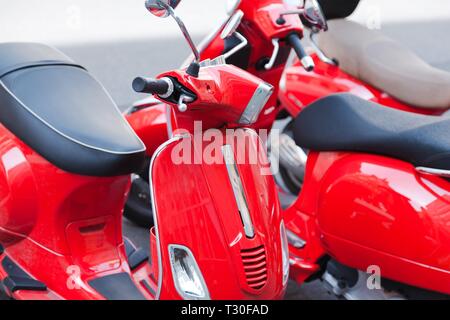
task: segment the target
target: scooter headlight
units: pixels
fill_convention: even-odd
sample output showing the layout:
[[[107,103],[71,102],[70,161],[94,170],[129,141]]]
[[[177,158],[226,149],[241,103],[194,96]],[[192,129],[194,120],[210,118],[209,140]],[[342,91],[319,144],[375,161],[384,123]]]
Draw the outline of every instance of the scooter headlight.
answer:
[[[192,253],[187,247],[176,245],[169,245],[169,251],[172,273],[176,289],[182,298],[188,300],[203,300],[210,299],[208,290],[200,270]]]
[[[280,227],[280,233],[282,248],[282,258],[283,278],[283,286],[287,283],[289,276],[290,263],[289,262],[289,250],[287,236],[286,229],[284,223],[284,221],[282,221]]]

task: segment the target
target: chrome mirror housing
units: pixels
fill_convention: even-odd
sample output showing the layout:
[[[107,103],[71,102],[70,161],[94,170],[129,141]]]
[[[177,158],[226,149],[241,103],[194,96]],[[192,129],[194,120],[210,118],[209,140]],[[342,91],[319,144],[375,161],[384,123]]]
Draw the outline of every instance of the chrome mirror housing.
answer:
[[[176,14],[174,10],[182,0],[146,0],[145,5],[149,12],[158,17],[166,17],[171,16],[175,20],[183,34],[191,49],[195,57],[195,61],[188,67],[187,73],[193,76],[197,77],[199,72],[200,66],[200,54],[195,44],[184,23],[180,17]]]
[[[181,1],[182,0],[146,0],[145,5],[148,11],[154,15],[158,17],[164,18],[169,16],[170,14],[168,7],[175,9]]]

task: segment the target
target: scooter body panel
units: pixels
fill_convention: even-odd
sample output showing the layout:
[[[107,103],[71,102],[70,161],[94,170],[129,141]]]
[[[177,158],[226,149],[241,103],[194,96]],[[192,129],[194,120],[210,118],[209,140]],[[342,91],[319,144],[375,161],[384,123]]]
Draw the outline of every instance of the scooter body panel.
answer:
[[[450,294],[450,216],[448,210],[450,195],[450,183],[440,177],[419,174],[411,164],[398,160],[373,155],[344,153],[314,153],[308,161],[310,181],[304,187],[305,192],[292,207],[288,209],[288,216],[302,217],[305,224],[312,218],[315,225],[309,224],[309,233],[297,234],[311,244],[311,248],[305,251],[293,249],[292,254],[317,261],[319,256],[327,253],[342,264],[365,271],[370,266],[378,266],[382,277],[422,288]],[[311,187],[315,187],[316,197],[310,195]],[[289,228],[289,218],[286,222]],[[319,242],[322,248],[318,247]]]
[[[312,54],[315,64],[314,71],[308,72],[296,61],[293,66],[287,68],[284,73],[280,83],[279,98],[284,108],[294,117],[305,107],[311,103],[321,98],[332,94],[346,92],[351,93],[361,98],[375,102],[393,108],[414,113],[438,115],[443,113],[443,110],[438,109],[418,108],[405,104],[368,84],[344,72],[337,66],[331,65],[322,61],[314,54]]]
[[[169,246],[174,245],[186,247],[192,252],[202,275],[211,299],[277,299],[282,297],[286,286],[281,276],[281,241],[278,227],[282,220],[276,188],[271,175],[261,175],[261,170],[270,170],[257,134],[249,130],[239,130],[236,134],[238,140],[247,139],[248,146],[246,150],[247,155],[258,155],[254,163],[236,161],[254,231],[254,237],[247,236],[225,162],[220,149],[216,150],[215,163],[193,162],[196,156],[201,158],[204,152],[208,152],[208,143],[196,141],[193,135],[175,137],[158,152],[151,165],[151,172],[156,232],[152,245],[158,246],[159,278],[159,294],[161,299],[178,299],[182,298],[175,284],[174,276],[169,255]],[[192,162],[179,163],[174,157],[179,156],[180,148],[192,154]],[[231,143],[236,160],[243,149]],[[247,261],[249,256],[256,261]],[[224,276],[217,277],[218,273]]]

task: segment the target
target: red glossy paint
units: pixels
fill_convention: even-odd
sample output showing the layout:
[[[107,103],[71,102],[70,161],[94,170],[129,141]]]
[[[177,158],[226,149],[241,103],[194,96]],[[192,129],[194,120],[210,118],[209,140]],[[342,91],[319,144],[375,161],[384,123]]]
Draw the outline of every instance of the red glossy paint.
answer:
[[[100,178],[74,175],[59,169],[39,155],[5,128],[0,125],[0,213],[0,242],[5,249],[0,258],[1,263],[7,257],[14,261],[25,273],[48,286],[46,291],[21,290],[7,293],[16,299],[104,299],[102,295],[89,285],[89,280],[120,273],[128,273],[145,298],[181,299],[174,286],[168,250],[168,244],[184,245],[193,252],[205,280],[211,299],[282,299],[287,283],[283,280],[281,226],[282,218],[275,184],[269,170],[265,150],[256,133],[249,129],[237,131],[235,135],[246,142],[244,149],[248,157],[258,155],[256,163],[238,162],[237,169],[254,230],[255,236],[246,236],[233,189],[234,181],[230,181],[226,164],[174,164],[171,151],[177,144],[170,144],[156,152],[156,146],[168,138],[168,119],[176,128],[185,129],[193,135],[192,125],[195,120],[203,121],[203,129],[214,128],[222,130],[238,127],[240,118],[262,80],[251,74],[232,66],[203,67],[198,78],[188,76],[185,71],[176,70],[165,74],[177,78],[180,84],[194,92],[198,98],[188,105],[188,111],[184,113],[172,110],[161,104],[139,105],[126,118],[148,147],[148,154],[156,154],[151,165],[151,182],[158,228],[152,230],[150,244],[153,265],[146,263],[131,271],[127,259],[122,232],[122,212],[130,185],[130,176]],[[271,5],[266,1],[268,8],[257,13],[261,21],[271,22],[267,14],[284,9],[281,5]],[[230,143],[237,159],[243,145]],[[281,36],[289,32],[288,28],[271,27]],[[0,262],[0,281],[9,275]],[[264,113],[264,117],[272,122],[275,114]],[[206,151],[209,144],[201,144],[201,152]],[[182,140],[193,139],[189,135]]]
[[[168,112],[166,104],[159,103],[159,104],[152,103],[150,104],[142,104],[135,110],[124,115],[135,132],[141,139],[145,145],[147,150],[147,153],[150,157],[157,149],[157,148],[169,138],[168,133],[168,126],[167,128],[168,119],[167,112]]]
[[[372,265],[379,266],[384,277],[414,286],[444,293],[450,294],[450,266],[449,262],[450,242],[450,183],[442,178],[430,175],[419,174],[411,164],[402,161],[374,155],[345,153],[313,153],[308,161],[306,184],[299,199],[286,213],[285,217],[288,228],[293,225],[291,230],[308,242],[307,246],[300,250],[291,247],[291,255],[302,261],[313,263],[326,253],[347,266],[363,270]],[[316,271],[308,266],[298,266],[292,273],[306,279]]]
[[[169,252],[169,245],[179,245],[189,248],[197,262],[212,299],[281,299],[287,287],[283,280],[280,227],[282,219],[276,186],[271,175],[264,148],[255,132],[251,130],[238,128],[240,118],[261,82],[259,78],[233,66],[219,65],[202,68],[198,77],[192,77],[183,70],[177,70],[161,74],[158,78],[170,77],[196,95],[197,99],[188,104],[186,112],[180,112],[175,104],[167,103],[172,106],[174,121],[178,130],[174,132],[174,138],[164,145],[155,153],[150,170],[156,227],[151,238],[152,255],[158,262],[155,280],[152,285],[156,287],[157,296],[162,299],[180,299],[172,274]],[[234,193],[221,149],[222,145],[229,145],[233,148],[239,174],[255,233],[251,239],[246,236]],[[209,129],[222,139],[213,149],[204,133]],[[194,121],[201,121],[202,129],[194,128]]]
[[[218,128],[225,126],[231,128],[236,127],[240,127],[239,121],[262,80],[239,68],[229,65],[220,65],[218,66],[201,68],[199,77],[193,77],[187,74],[185,70],[177,70],[161,74],[158,78],[165,77],[171,77],[176,79],[197,96],[196,100],[188,104],[188,108],[186,112],[181,112],[174,106],[175,117],[178,128],[184,128],[193,131],[194,121],[201,121],[203,129]]]
[[[238,8],[244,12],[244,17],[238,30],[248,41],[250,45],[250,51],[245,70],[272,85],[276,88],[274,94],[269,100],[262,111],[257,122],[250,126],[255,129],[270,129],[280,109],[277,101],[278,89],[278,84],[283,73],[290,49],[284,40],[290,33],[297,33],[303,36],[303,29],[299,17],[294,15],[286,16],[286,23],[280,26],[275,22],[281,12],[288,10],[290,8],[281,0],[264,0],[260,1],[250,0],[243,0]],[[223,53],[218,51],[224,48],[224,41],[217,36],[205,48],[201,54],[202,59],[212,59]],[[271,40],[276,38],[280,39],[280,57],[271,70],[265,70],[263,66],[269,59],[272,55],[274,48]]]
[[[0,195],[3,200],[0,205],[0,241],[5,248],[4,254],[0,256],[1,262],[7,256],[32,277],[46,284],[48,290],[43,292],[17,291],[8,293],[15,299],[104,299],[101,295],[88,285],[88,281],[98,277],[121,272],[131,274],[124,249],[121,226],[122,220],[122,210],[129,188],[130,180],[128,176],[105,178],[86,177],[67,173],[55,167],[40,156],[2,126],[0,126],[0,169]],[[4,269],[0,266],[0,281],[8,277]],[[138,285],[145,296],[152,298],[142,285]],[[71,278],[71,267],[77,267],[77,275]],[[78,284],[79,289],[71,289],[72,279]],[[150,282],[150,272],[144,276]]]
[[[174,164],[172,156],[184,145],[191,147],[194,153],[207,153],[208,143],[201,143],[196,150],[194,138],[189,135],[172,142],[162,149],[154,161],[152,172],[154,195],[162,262],[162,286],[161,299],[179,299],[180,297],[173,283],[168,248],[172,243],[190,248],[200,268],[212,299],[281,299],[286,288],[282,283],[280,229],[281,217],[276,188],[270,175],[261,175],[261,169],[269,169],[263,148],[256,133],[248,130],[238,130],[230,139],[247,139],[249,148],[245,151],[250,155],[257,154],[262,155],[253,163],[238,164],[238,168],[244,188],[256,235],[252,238],[246,237],[243,225],[229,180],[227,170],[223,161],[210,164]],[[259,279],[261,288],[254,289],[247,280],[243,258],[245,252],[255,248],[262,248],[261,259],[257,257],[260,268],[251,270]],[[234,146],[235,158],[241,150],[237,142]],[[171,232],[163,232],[170,226]],[[151,247],[159,245],[153,241]]]

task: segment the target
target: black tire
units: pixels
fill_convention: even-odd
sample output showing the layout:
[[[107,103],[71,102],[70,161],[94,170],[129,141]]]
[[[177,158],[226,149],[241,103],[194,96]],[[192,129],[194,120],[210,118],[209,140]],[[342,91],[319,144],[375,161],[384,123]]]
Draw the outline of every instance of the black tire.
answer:
[[[136,224],[142,227],[146,228],[150,228],[154,225],[150,191],[149,183],[143,178],[139,177],[133,180],[129,196],[125,205],[124,210],[124,216],[131,221]]]

